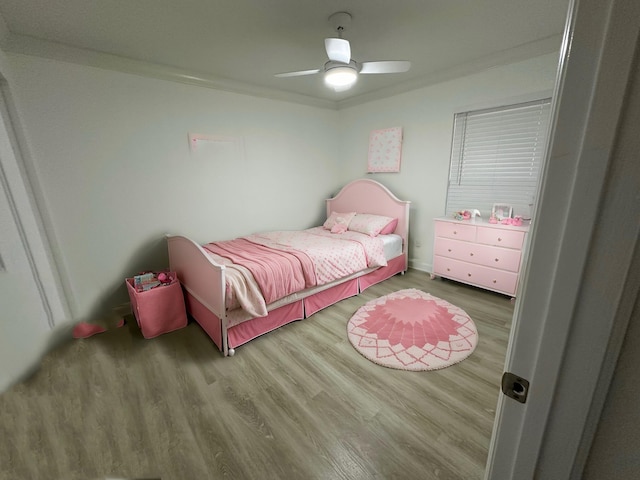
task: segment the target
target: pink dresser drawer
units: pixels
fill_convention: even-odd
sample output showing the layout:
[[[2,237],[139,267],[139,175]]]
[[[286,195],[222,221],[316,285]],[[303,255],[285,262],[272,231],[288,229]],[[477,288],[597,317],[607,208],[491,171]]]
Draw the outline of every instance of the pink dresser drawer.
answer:
[[[476,264],[518,273],[520,264],[521,254],[521,250],[516,250],[486,245],[460,241],[446,238],[436,237],[434,248],[434,254]]]
[[[460,259],[469,257],[473,247],[476,244],[436,236],[434,246],[434,254],[446,257]]]
[[[520,268],[521,254],[521,250],[515,250],[506,248],[496,247],[485,245],[477,244],[477,254],[474,262],[483,265],[501,270],[505,270],[517,273]]]
[[[517,285],[518,277],[517,273],[505,271],[459,261],[454,259],[434,255],[434,274],[484,288],[496,291],[510,295],[515,295]]]
[[[442,237],[463,240],[472,242],[476,240],[476,227],[472,225],[465,225],[457,223],[449,222],[435,221],[435,233],[436,237]]]
[[[508,248],[521,249],[524,242],[525,232],[521,231],[510,231],[505,229],[486,227],[477,227],[477,242],[489,245],[494,245]]]

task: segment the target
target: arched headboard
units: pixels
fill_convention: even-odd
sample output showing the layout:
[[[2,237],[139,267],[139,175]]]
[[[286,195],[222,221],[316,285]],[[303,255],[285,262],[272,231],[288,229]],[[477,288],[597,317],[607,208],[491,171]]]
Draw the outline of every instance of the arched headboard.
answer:
[[[332,198],[326,200],[327,218],[332,211],[341,212],[352,212],[382,215],[399,219],[395,232],[403,238],[403,250],[408,268],[408,252],[410,201],[404,201],[399,199],[386,187],[378,182],[368,179],[358,179],[347,184]]]

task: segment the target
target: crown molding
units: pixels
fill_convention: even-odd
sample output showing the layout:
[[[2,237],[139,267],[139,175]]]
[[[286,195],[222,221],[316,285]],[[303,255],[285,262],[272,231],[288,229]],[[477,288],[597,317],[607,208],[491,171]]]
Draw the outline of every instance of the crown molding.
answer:
[[[473,74],[503,65],[520,62],[532,58],[555,52],[559,53],[562,41],[562,35],[554,35],[537,41],[531,42],[449,68],[445,69],[420,77],[367,93],[345,99],[338,102],[338,110],[348,108],[384,98],[404,93]]]
[[[2,26],[0,21],[0,43],[4,52],[39,57],[65,62],[164,80],[240,94],[334,110],[337,110],[337,102],[258,86],[194,71],[153,63],[140,61],[120,56],[92,50],[74,47],[65,44],[43,40],[29,36],[10,33],[2,37]]]
[[[10,33],[0,15],[0,44],[5,52],[52,59],[60,61],[170,81],[223,91],[333,110],[340,110],[415,90],[476,73],[500,66],[559,51],[563,35],[556,35],[528,43],[427,75],[352,97],[337,101],[324,99],[267,88],[198,72],[189,71],[174,67],[135,60],[128,58],[87,49],[73,47],[60,43],[42,40],[29,36]]]

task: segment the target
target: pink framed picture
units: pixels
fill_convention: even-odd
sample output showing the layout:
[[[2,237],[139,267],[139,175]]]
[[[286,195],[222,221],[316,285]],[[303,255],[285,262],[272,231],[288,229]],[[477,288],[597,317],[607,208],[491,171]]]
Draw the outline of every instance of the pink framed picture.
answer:
[[[403,135],[402,134],[402,127],[395,127],[371,131],[369,142],[368,161],[367,173],[394,172],[400,172],[400,167]]]

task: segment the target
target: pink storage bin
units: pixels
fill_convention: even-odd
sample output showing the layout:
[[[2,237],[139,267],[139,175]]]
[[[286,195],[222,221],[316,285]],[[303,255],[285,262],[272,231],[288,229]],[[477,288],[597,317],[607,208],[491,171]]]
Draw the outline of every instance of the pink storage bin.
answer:
[[[185,327],[187,323],[187,319],[184,298],[180,283],[174,271],[170,273],[174,281],[167,285],[162,285],[143,292],[136,291],[133,278],[127,278],[126,283],[131,303],[133,313],[144,337],[148,339]]]

